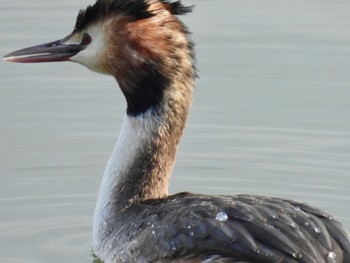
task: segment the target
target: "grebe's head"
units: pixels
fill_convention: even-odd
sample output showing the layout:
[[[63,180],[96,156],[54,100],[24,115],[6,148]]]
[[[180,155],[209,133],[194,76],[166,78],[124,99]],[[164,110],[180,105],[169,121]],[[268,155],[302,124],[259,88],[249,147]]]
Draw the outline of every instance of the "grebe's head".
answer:
[[[79,63],[94,71],[107,74],[118,75],[140,64],[146,61],[158,63],[174,56],[178,48],[187,47],[190,51],[190,45],[186,38],[187,31],[183,24],[173,15],[184,14],[191,11],[191,7],[184,7],[180,1],[154,0],[97,0],[96,3],[79,12],[73,32],[63,39],[15,51],[5,56],[4,60],[12,62],[32,63],[41,62],[70,61]]]
[[[185,26],[175,15],[184,14],[190,12],[192,8],[183,6],[180,1],[157,0],[97,0],[96,3],[79,12],[73,32],[63,39],[44,44],[23,49],[13,52],[4,57],[6,61],[27,63],[65,61],[71,61],[81,64],[93,71],[113,75],[116,79],[128,102],[128,113],[134,115],[144,112],[153,105],[159,104],[164,96],[164,89],[173,83],[182,83],[188,87],[192,85],[195,72],[193,64],[192,43],[187,39],[188,32]]]

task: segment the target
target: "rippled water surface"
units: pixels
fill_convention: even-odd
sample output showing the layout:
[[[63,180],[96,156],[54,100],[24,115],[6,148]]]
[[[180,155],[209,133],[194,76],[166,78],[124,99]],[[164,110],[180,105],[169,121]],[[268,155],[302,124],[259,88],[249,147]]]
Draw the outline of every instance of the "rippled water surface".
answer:
[[[200,79],[197,83],[194,106],[180,150],[171,185],[171,192],[186,191],[210,193],[251,193],[285,197],[309,202],[335,214],[350,230],[350,28],[350,1],[279,1],[183,0],[188,4],[196,4],[195,12],[183,18],[193,33],[192,37],[196,43]],[[125,102],[112,78],[92,73],[78,65],[67,63],[28,65],[6,63],[0,61],[0,92],[0,261],[9,263],[70,262],[90,262],[91,228],[92,216],[99,183],[105,164],[114,144],[125,110]],[[86,0],[75,1],[13,0],[2,2],[0,10],[0,55],[5,54],[16,49],[57,39],[70,33],[78,10],[90,2]]]

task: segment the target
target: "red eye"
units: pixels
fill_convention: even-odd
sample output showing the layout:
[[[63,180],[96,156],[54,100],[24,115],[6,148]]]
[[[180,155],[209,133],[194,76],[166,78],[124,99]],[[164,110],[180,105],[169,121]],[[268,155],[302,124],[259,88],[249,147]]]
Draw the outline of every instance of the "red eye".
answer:
[[[84,32],[82,39],[81,44],[85,45],[89,45],[90,44],[92,40],[89,34],[85,33]]]

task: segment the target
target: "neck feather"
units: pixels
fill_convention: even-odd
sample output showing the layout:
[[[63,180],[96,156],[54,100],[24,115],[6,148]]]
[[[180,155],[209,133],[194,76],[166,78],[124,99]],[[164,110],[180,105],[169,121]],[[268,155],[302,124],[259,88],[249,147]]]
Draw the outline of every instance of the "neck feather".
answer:
[[[128,115],[126,116],[120,133],[114,149],[106,167],[101,184],[94,217],[94,242],[98,242],[103,236],[104,231],[103,226],[112,220],[117,220],[120,216],[119,214],[122,209],[135,203],[150,199],[162,198],[168,195],[168,184],[175,160],[178,146],[186,121],[191,102],[192,94],[193,78],[188,83],[184,82],[175,87],[166,89],[164,93],[162,102],[143,113],[136,116]]]

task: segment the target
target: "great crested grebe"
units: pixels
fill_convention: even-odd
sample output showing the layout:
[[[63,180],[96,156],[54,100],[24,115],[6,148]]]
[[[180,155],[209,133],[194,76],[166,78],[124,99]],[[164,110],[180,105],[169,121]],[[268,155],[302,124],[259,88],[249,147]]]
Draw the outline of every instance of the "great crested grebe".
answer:
[[[168,183],[174,163],[179,141],[184,129],[192,97],[192,92],[196,74],[192,44],[189,40],[187,29],[175,15],[191,12],[191,7],[186,7],[179,1],[155,0],[98,0],[95,4],[79,12],[73,32],[61,40],[16,51],[4,57],[7,61],[28,63],[37,62],[70,61],[79,63],[94,71],[112,75],[117,81],[127,101],[126,117],[111,157],[104,172],[96,206],[93,224],[93,249],[96,255],[106,263],[129,262],[294,262],[314,263],[350,262],[350,236],[339,222],[323,211],[303,203],[276,198],[250,195],[212,196],[188,193],[168,195]]]

